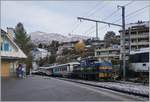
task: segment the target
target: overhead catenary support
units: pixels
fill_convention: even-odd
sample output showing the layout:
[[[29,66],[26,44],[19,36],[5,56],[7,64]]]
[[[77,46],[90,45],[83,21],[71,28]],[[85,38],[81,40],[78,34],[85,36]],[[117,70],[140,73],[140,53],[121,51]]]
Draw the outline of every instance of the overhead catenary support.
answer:
[[[124,74],[123,78],[125,82],[126,78],[126,56],[125,43],[125,6],[122,6],[122,20],[123,34],[123,69],[124,70],[123,73],[124,71],[123,76]]]
[[[96,38],[98,41],[98,22],[96,22]]]
[[[77,20],[78,18],[81,22],[81,20],[85,20],[89,21],[96,22],[96,33],[96,37],[98,37],[98,24],[97,23],[109,24],[107,25],[111,26],[110,25],[122,27],[121,42],[121,59],[123,62],[121,66],[122,66],[123,70],[123,79],[125,82],[126,78],[126,59],[125,44],[125,6],[117,6],[122,8],[122,25],[108,22],[97,20],[95,20],[87,18],[81,17],[77,17]]]
[[[108,22],[97,20],[95,20],[87,18],[81,17],[77,17],[77,19],[82,20],[92,21],[95,22],[102,23],[110,25],[118,26],[122,27],[122,25],[117,24]]]
[[[122,8],[122,28],[121,41],[121,60],[123,61],[122,65],[123,63],[122,67],[123,71],[123,79],[125,82],[126,78],[126,56],[125,43],[125,6],[117,6]]]
[[[122,25],[111,23],[102,21],[96,20],[91,19],[82,17],[77,17],[77,19],[81,20],[79,21],[84,20],[91,21],[96,23],[96,39],[100,39],[98,37],[98,23],[102,23],[106,24],[111,25],[122,27]]]

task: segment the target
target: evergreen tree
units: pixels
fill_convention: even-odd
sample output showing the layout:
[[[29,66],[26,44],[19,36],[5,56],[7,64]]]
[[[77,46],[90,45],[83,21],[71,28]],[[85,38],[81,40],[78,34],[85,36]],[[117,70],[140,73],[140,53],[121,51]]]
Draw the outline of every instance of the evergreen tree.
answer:
[[[49,55],[49,62],[47,63],[52,64],[56,62],[56,56],[55,55],[51,55],[50,57]]]
[[[109,31],[105,34],[104,39],[105,44],[104,42],[105,49],[106,48],[111,46],[111,45],[115,43],[115,34],[116,36],[115,32],[111,31]]]
[[[37,46],[40,48],[42,48],[42,44],[41,43]]]
[[[31,43],[30,36],[28,36],[24,28],[23,24],[19,22],[15,28],[15,41],[20,48],[22,49],[25,54],[28,54],[31,49],[30,47],[29,49],[29,47]]]
[[[27,59],[20,60],[21,63],[25,63],[26,65],[26,72],[29,73],[30,69],[32,66],[32,57],[31,50],[35,47],[31,42],[30,36],[28,36],[24,28],[23,24],[19,22],[16,26],[15,29],[15,41],[17,44],[21,49],[27,56]]]

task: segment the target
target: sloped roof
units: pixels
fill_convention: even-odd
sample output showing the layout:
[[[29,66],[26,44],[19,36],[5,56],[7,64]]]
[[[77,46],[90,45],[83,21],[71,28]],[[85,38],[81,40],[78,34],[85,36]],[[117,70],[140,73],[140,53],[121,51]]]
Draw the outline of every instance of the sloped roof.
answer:
[[[14,57],[14,59],[19,58],[19,59],[23,58],[27,58],[27,57],[24,53],[19,47],[10,37],[5,31],[1,29],[1,33],[0,34],[6,37],[11,43],[15,48],[16,50],[15,51],[11,51],[10,53],[10,51],[6,52],[7,51],[1,51],[0,55],[1,55],[2,58],[9,58],[13,59]]]

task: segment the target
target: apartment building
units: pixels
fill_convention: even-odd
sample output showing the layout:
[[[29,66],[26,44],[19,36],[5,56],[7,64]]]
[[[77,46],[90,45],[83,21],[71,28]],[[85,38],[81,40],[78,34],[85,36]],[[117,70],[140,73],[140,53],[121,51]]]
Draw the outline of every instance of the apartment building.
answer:
[[[131,23],[126,25],[125,36],[125,47],[127,52],[129,51],[136,50],[142,48],[150,47],[149,46],[149,21],[139,21],[136,23]],[[122,31],[122,30],[119,31],[121,35]]]
[[[116,60],[118,61],[120,56],[120,47],[117,45],[113,45],[112,47],[106,48],[102,48],[98,49],[100,48],[96,49],[95,50],[95,57],[99,59],[100,60],[105,60],[109,61]]]

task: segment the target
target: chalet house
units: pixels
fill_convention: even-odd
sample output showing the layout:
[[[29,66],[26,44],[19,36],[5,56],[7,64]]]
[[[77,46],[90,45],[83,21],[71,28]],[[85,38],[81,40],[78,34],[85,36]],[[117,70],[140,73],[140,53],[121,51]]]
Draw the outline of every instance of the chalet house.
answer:
[[[0,50],[1,61],[0,61],[1,77],[9,77],[16,76],[16,68],[17,68],[19,63],[18,62],[20,59],[27,58],[27,57],[23,52],[14,41],[12,36],[9,36],[13,33],[11,32],[12,33],[8,32],[10,33],[4,31],[4,30],[1,29],[1,31],[0,36],[1,34],[0,40],[1,52]]]

